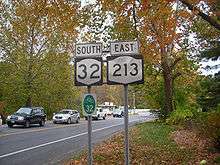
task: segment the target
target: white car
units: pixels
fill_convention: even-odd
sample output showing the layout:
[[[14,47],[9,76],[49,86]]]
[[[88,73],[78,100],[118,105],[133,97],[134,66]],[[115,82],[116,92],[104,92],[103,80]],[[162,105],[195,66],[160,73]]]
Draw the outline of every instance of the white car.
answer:
[[[98,107],[96,109],[97,113],[92,115],[92,119],[97,119],[95,120],[101,119],[105,120],[107,115],[108,114],[104,111],[103,110],[102,108]],[[85,116],[86,121],[87,120],[87,116]]]
[[[113,117],[123,117],[124,115],[124,109],[122,108],[118,108],[114,109],[113,113]]]
[[[55,114],[54,114],[53,118],[53,122],[54,124],[59,123],[65,123],[70,124],[74,122],[74,123],[78,123],[80,119],[80,113],[76,110],[66,109],[64,109],[59,112]]]
[[[112,111],[108,108],[103,108],[103,110],[108,116],[112,115]]]

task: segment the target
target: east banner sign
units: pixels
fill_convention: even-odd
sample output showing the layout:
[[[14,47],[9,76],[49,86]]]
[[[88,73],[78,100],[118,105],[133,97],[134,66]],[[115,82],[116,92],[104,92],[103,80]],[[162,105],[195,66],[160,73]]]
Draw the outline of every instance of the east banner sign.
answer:
[[[113,55],[138,55],[139,53],[139,46],[137,41],[125,41],[123,42],[111,42],[110,45],[110,54]]]

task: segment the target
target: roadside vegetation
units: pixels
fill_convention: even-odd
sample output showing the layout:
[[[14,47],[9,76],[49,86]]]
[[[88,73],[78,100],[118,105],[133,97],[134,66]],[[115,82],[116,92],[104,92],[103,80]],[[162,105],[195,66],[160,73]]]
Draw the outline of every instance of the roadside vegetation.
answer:
[[[201,136],[194,130],[187,129],[182,127],[178,127],[159,122],[147,122],[131,128],[129,133],[130,139],[130,160],[132,165],[149,164],[155,165],[156,164],[172,165],[181,164],[204,164],[215,165],[219,164],[220,154],[218,150],[214,144],[210,139],[205,136]],[[108,140],[98,145],[94,148],[93,153],[94,164],[115,164],[120,165],[124,164],[124,141],[123,134],[119,133]],[[67,165],[72,165],[87,164],[87,159],[86,152],[82,152],[82,153],[74,157],[71,161],[64,163]]]

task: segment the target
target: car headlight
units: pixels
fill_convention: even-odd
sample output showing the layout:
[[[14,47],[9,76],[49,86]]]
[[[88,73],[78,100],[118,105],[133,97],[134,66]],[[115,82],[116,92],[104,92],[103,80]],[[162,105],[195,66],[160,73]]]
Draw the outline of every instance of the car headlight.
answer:
[[[11,116],[7,116],[7,120],[10,120]]]
[[[18,116],[18,120],[24,120],[24,117],[20,116]]]

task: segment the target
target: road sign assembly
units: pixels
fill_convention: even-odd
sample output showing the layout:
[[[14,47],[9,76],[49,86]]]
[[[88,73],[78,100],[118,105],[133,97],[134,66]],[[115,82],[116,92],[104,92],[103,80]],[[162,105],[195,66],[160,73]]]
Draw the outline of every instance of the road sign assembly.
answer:
[[[129,165],[129,155],[128,120],[128,84],[137,84],[144,83],[144,65],[142,56],[139,53],[139,46],[138,41],[122,41],[118,42],[110,42],[110,52],[111,56],[107,57],[107,85],[124,85],[124,115],[125,149],[125,164]],[[94,94],[90,94],[91,92],[91,86],[103,84],[102,67],[103,63],[102,56],[102,43],[85,43],[83,44],[76,44],[75,51],[74,73],[76,86],[87,86],[88,94],[84,95],[82,104],[83,108],[83,112],[86,117],[87,115],[88,123],[88,164],[92,165],[92,141],[91,143],[92,128],[91,124],[92,120],[92,114],[96,114],[96,97]]]
[[[100,43],[85,43],[81,44],[76,44],[75,49],[75,56],[74,69],[75,85],[78,86],[87,86],[88,92],[89,93],[85,95],[83,99],[83,112],[86,117],[87,115],[88,123],[88,165],[92,165],[92,136],[92,127],[91,123],[92,121],[92,117],[91,115],[96,113],[96,98],[94,95],[90,94],[91,92],[91,86],[94,85],[102,85],[103,80],[102,71],[102,64],[103,66],[101,54],[102,56],[102,44]]]

